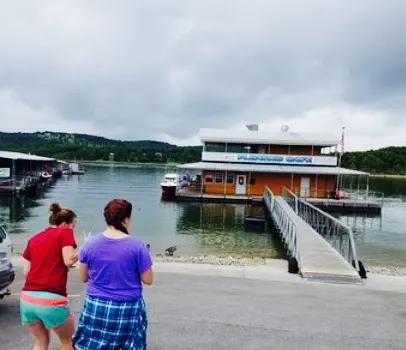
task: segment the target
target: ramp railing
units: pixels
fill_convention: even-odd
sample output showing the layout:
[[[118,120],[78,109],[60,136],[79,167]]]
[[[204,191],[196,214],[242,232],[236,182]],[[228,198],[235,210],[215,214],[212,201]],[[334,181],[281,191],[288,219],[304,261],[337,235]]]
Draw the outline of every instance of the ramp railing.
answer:
[[[264,201],[276,227],[280,232],[283,241],[288,251],[291,258],[295,258],[298,266],[301,266],[300,261],[300,251],[299,238],[296,225],[293,218],[289,213],[288,206],[284,208],[281,202],[276,199],[272,191],[266,186],[264,194]]]
[[[300,217],[329,242],[332,247],[337,251],[359,272],[360,268],[355,245],[354,235],[352,229],[344,223],[306,201],[299,198],[287,188],[283,187],[282,190],[281,195],[297,214]]]

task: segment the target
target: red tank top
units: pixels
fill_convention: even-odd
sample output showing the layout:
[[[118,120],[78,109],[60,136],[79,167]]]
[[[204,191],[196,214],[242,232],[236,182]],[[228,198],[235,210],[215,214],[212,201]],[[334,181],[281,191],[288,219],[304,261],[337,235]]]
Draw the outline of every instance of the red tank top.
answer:
[[[62,252],[63,247],[71,246],[76,248],[76,244],[73,231],[72,229],[58,227],[56,228],[50,227],[36,234],[29,241],[22,257],[31,262],[31,267],[22,290],[29,291],[46,291],[60,295],[67,296],[67,287],[68,267],[64,264]]]

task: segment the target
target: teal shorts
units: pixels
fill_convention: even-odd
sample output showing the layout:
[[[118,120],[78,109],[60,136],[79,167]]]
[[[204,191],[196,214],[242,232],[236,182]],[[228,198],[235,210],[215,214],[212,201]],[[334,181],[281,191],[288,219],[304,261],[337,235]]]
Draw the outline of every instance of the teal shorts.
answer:
[[[22,323],[26,325],[32,325],[41,321],[45,327],[49,329],[55,329],[63,325],[67,321],[69,317],[72,317],[69,306],[68,298],[57,294],[39,291],[22,291],[20,299],[20,314]]]

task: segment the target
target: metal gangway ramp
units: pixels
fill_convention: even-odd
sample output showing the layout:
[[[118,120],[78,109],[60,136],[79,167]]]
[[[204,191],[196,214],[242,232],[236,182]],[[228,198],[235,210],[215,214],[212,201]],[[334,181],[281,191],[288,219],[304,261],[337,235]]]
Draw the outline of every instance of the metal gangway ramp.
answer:
[[[342,227],[335,217],[331,226],[328,222],[332,217],[312,206],[308,208],[306,202],[299,199],[292,193],[286,189],[282,189],[282,196],[275,196],[267,186],[264,195],[264,203],[288,251],[290,264],[297,264],[297,271],[304,279],[338,283],[362,283],[353,239],[352,231],[349,232],[350,236],[344,239],[348,232],[342,232]],[[321,234],[342,234],[335,237],[338,241],[335,249]],[[317,210],[318,220],[312,221],[316,216],[313,209]],[[300,205],[302,212],[298,212]],[[307,217],[304,213],[311,214]]]

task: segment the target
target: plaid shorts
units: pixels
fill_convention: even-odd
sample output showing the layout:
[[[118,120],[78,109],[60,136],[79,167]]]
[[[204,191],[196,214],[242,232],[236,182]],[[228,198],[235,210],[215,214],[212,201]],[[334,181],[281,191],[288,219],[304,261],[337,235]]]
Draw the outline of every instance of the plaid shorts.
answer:
[[[145,350],[147,346],[146,343],[147,319],[144,301],[142,297],[135,301],[127,302],[122,302],[110,301],[89,296],[87,296],[79,321],[78,327],[73,339],[73,345],[75,350],[115,350],[119,349],[128,350]]]

